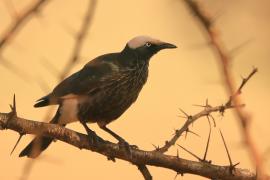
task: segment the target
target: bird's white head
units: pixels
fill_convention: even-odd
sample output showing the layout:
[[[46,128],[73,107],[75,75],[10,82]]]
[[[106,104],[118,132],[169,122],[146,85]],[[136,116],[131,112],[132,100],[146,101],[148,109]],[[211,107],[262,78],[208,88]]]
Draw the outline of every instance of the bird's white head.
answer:
[[[136,49],[140,47],[147,46],[145,47],[153,45],[158,46],[164,47],[164,49],[167,48],[176,48],[176,46],[172,44],[164,42],[158,39],[155,39],[149,36],[137,36],[135,37],[130,40],[129,40],[127,44],[129,48],[134,49]]]
[[[122,52],[126,53],[127,52],[132,52],[132,54],[136,53],[138,57],[139,56],[143,59],[149,59],[155,54],[161,50],[166,49],[170,49],[175,48],[177,47],[173,44],[161,41],[162,40],[155,39],[151,37],[147,36],[138,36],[128,41],[127,45]]]
[[[127,43],[128,45],[131,49],[135,49],[142,46],[146,45],[147,43],[154,44],[158,45],[163,43],[163,42],[157,39],[151,38],[153,37],[142,35],[144,36],[137,36],[133,38]]]

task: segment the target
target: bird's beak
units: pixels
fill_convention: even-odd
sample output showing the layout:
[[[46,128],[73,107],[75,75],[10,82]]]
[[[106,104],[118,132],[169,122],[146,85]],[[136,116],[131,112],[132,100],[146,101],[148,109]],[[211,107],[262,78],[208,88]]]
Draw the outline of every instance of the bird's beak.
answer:
[[[159,48],[160,50],[165,49],[170,49],[177,48],[177,46],[173,44],[164,42],[165,43],[161,43],[159,46]]]

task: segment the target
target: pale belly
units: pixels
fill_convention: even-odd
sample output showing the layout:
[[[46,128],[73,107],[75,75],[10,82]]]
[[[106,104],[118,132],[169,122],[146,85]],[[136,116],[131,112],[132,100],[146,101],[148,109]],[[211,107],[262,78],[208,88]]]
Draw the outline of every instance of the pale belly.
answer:
[[[67,99],[63,100],[62,105],[60,109],[60,111],[59,124],[66,124],[78,121],[78,116],[77,118],[78,110],[78,106],[79,100],[76,98],[69,98],[71,99]]]

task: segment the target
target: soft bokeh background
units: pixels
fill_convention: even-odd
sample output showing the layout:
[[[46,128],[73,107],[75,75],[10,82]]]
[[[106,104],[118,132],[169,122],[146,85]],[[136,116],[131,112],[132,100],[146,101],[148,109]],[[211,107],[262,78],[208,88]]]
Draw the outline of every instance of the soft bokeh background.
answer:
[[[110,127],[124,137],[132,144],[136,144],[141,148],[147,150],[153,149],[152,144],[163,145],[164,141],[171,137],[174,128],[180,128],[184,120],[178,117],[180,107],[189,113],[194,113],[201,110],[191,104],[203,104],[207,97],[211,105],[219,105],[227,100],[227,96],[224,86],[219,62],[215,58],[202,31],[184,4],[181,0],[141,0],[133,1],[119,0],[98,1],[95,16],[82,51],[81,60],[71,71],[74,72],[81,68],[84,63],[101,54],[111,52],[120,51],[128,40],[137,35],[146,34],[178,45],[178,49],[164,51],[155,56],[150,63],[150,76],[137,101],[120,119],[112,123]],[[32,18],[23,28],[3,52],[2,56],[24,72],[24,79],[20,78],[12,71],[0,65],[0,80],[1,84],[0,103],[0,112],[9,112],[9,104],[12,100],[13,92],[17,97],[18,116],[36,120],[42,120],[48,108],[34,109],[33,104],[36,99],[44,95],[57,84],[58,79],[46,65],[48,61],[60,72],[70,57],[74,41],[72,33],[78,31],[86,10],[88,1],[84,0],[54,0],[45,5],[40,15]],[[266,0],[258,1],[254,0],[220,1],[208,0],[203,2],[206,8],[217,18],[215,23],[218,28],[228,50],[233,49],[244,42],[249,42],[246,46],[235,53],[232,68],[239,84],[242,76],[247,75],[255,65],[260,71],[248,84],[244,89],[243,97],[253,118],[252,127],[252,132],[258,146],[265,155],[265,164],[269,171],[270,144],[269,139],[270,133],[269,128],[270,86],[269,82],[270,70],[269,32],[270,28],[269,13],[270,3]],[[80,150],[64,143],[58,141],[50,146],[42,156],[33,163],[29,180],[62,179],[70,180],[75,179],[142,179],[141,175],[137,168],[129,163],[119,160],[115,163],[108,161],[106,157],[90,151]],[[226,139],[234,162],[241,162],[239,167],[253,169],[246,149],[241,140],[241,134],[237,121],[229,110],[224,116],[215,115],[216,122],[218,127],[214,129],[210,144],[209,157],[215,164],[228,165],[228,159],[217,129],[221,128]],[[18,180],[25,172],[25,167],[30,161],[26,158],[18,158],[18,152],[32,139],[30,135],[25,136],[14,153],[11,157],[10,152],[19,135],[13,131],[0,131],[0,144],[1,180]],[[201,137],[190,135],[186,139],[182,138],[177,142],[199,155],[203,155],[209,127],[206,119],[201,119],[193,125],[192,130],[198,133]],[[0,35],[13,20],[6,5],[9,0],[0,0]],[[174,179],[175,173],[169,170],[153,167],[149,167],[155,180]],[[32,0],[12,0],[13,4],[18,12],[27,6]],[[101,131],[94,124],[90,125],[98,134],[107,139],[114,141],[111,137]],[[84,133],[80,124],[75,122],[67,127]],[[176,179],[205,179],[194,175],[185,175],[184,178],[179,177]],[[181,157],[195,160],[188,153],[179,150]],[[39,83],[45,81],[50,89],[44,91]],[[172,147],[169,154],[176,154],[176,147]]]

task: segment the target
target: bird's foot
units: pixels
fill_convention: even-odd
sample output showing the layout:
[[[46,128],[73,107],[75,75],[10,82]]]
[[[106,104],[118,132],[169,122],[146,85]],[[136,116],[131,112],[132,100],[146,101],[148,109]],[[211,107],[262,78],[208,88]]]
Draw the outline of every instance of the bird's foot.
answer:
[[[129,157],[130,155],[131,157],[131,149],[138,149],[138,146],[135,145],[131,145],[127,142],[124,140],[122,140],[118,142],[119,148],[125,151]]]
[[[90,143],[94,145],[95,146],[97,146],[99,143],[99,138],[95,132],[91,130],[89,131],[87,131],[87,133]]]

